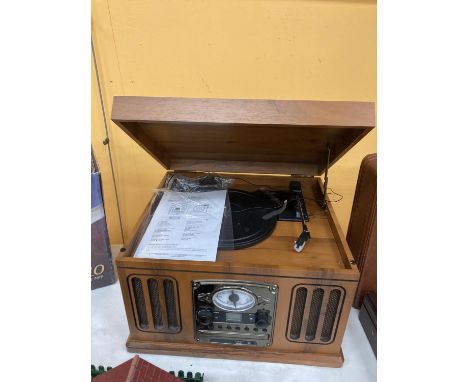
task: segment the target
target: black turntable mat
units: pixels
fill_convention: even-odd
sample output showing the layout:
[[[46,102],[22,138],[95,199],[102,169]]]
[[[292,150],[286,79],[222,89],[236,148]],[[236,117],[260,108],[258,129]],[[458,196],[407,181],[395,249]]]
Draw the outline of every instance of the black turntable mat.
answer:
[[[281,207],[277,201],[273,200],[264,192],[260,191],[250,192],[233,189],[229,189],[228,194],[230,207],[230,211],[227,211],[223,220],[218,248],[227,250],[232,249],[241,249],[249,247],[256,244],[269,237],[276,225],[277,217],[273,217],[266,220],[263,217],[274,210]]]

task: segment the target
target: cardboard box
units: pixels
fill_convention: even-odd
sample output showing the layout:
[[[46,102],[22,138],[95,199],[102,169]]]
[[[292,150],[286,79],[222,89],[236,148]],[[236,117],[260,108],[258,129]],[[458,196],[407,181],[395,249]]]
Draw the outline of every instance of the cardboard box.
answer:
[[[91,177],[91,289],[98,288],[115,283],[115,276],[109,240],[102,195],[100,174],[93,155],[92,154]]]

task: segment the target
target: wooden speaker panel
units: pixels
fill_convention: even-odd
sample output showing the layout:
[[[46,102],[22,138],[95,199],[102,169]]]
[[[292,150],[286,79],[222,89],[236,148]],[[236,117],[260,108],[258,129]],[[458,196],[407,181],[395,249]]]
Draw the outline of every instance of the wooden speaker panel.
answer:
[[[149,332],[172,333],[177,333],[181,331],[178,289],[177,282],[172,278],[167,276],[149,275],[132,275],[127,278],[127,287],[131,298],[131,302],[135,325],[140,331]]]
[[[293,288],[291,296],[291,301],[288,319],[287,339],[291,341],[303,343],[329,344],[335,340],[336,330],[339,324],[342,309],[346,294],[346,290],[338,285],[329,286],[318,284],[299,284]]]

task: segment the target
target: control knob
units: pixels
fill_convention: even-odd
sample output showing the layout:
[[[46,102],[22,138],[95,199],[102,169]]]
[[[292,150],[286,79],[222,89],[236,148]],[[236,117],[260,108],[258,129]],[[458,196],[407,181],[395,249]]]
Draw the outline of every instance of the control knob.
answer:
[[[255,315],[255,323],[256,327],[261,328],[265,328],[270,324],[270,320],[269,311],[262,309],[260,311],[259,309]]]
[[[208,307],[202,307],[198,310],[197,315],[197,319],[200,324],[204,326],[206,326],[210,325],[213,321],[213,313],[212,308]]]

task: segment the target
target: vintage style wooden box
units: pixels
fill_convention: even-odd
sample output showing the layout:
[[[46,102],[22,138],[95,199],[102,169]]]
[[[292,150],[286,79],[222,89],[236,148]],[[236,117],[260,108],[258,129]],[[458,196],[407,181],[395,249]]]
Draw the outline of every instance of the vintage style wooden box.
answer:
[[[359,276],[358,270],[330,202],[322,206],[327,169],[374,127],[374,103],[360,102],[298,101],[202,99],[136,97],[114,97],[112,120],[171,173],[180,172],[187,174],[216,173],[235,178],[234,188],[252,191],[263,185],[287,190],[291,179],[301,182],[310,218],[308,225],[312,238],[300,254],[293,250],[293,242],[303,230],[299,222],[278,222],[271,236],[250,248],[218,252],[216,262],[175,261],[134,258],[133,254],[148,223],[148,211],[152,207],[150,203],[139,222],[131,239],[125,246],[116,262],[130,331],[126,349],[136,352],[276,362],[339,367],[344,361],[341,344]],[[200,280],[211,280],[222,283],[265,283],[276,300],[274,315],[269,332],[269,343],[264,346],[242,346],[242,341],[221,343],[202,342],[196,334],[193,290]],[[232,331],[239,331],[238,337],[247,336],[248,327],[242,328],[233,326]],[[325,175],[325,183],[321,180],[320,175]]]

